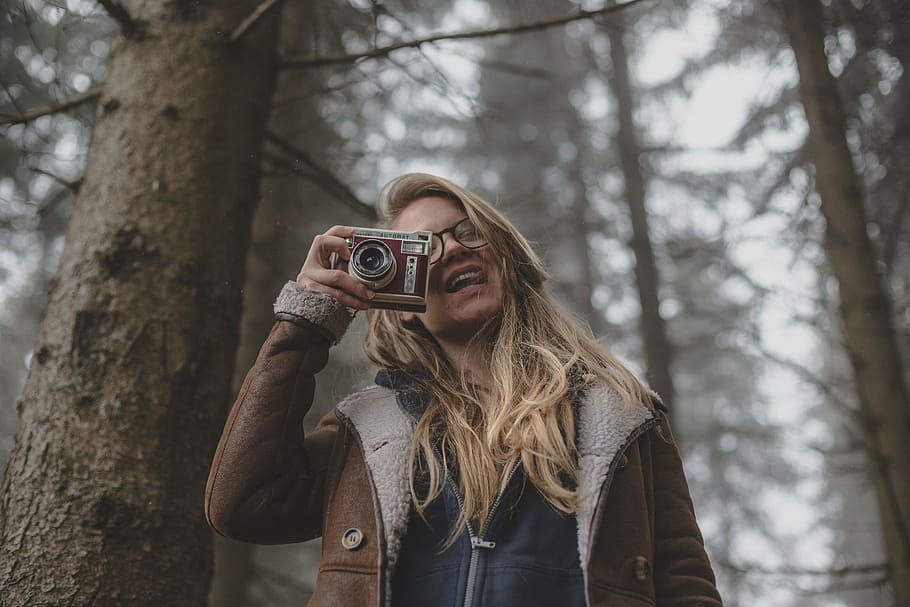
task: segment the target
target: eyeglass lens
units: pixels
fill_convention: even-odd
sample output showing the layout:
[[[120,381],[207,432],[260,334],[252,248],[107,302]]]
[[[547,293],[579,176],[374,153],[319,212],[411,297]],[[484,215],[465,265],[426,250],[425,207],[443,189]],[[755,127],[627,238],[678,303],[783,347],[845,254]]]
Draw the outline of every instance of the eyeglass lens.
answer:
[[[463,246],[470,249],[477,248],[487,243],[471,220],[466,218],[454,226],[439,233],[434,233],[432,241],[431,263],[434,263],[441,258],[444,248],[442,233],[451,232],[456,241]]]

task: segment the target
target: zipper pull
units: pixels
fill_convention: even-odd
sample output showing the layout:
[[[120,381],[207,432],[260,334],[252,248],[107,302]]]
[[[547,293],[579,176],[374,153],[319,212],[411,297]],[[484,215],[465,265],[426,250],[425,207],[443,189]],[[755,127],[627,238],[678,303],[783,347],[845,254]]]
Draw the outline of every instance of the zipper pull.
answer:
[[[480,548],[491,549],[495,548],[496,545],[496,541],[487,541],[477,537],[471,537],[471,544],[474,549]]]

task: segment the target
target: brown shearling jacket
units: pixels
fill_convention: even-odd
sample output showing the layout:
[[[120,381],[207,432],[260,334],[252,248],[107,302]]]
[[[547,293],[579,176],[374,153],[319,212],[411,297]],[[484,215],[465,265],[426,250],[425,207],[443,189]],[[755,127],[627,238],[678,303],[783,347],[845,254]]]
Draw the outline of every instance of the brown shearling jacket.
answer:
[[[266,544],[297,542],[323,536],[323,551],[311,607],[387,607],[390,603],[391,578],[410,511],[407,477],[407,455],[414,424],[397,405],[395,391],[377,386],[352,394],[321,420],[313,432],[304,435],[302,421],[312,404],[316,374],[326,363],[330,346],[339,339],[350,319],[348,311],[331,299],[288,282],[276,303],[276,320],[233,405],[214,456],[205,493],[205,516],[215,532],[242,541]],[[595,385],[585,392],[578,419],[578,545],[589,607],[722,606],[695,516],[679,454],[665,415],[645,405],[625,409],[618,394],[607,385]]]

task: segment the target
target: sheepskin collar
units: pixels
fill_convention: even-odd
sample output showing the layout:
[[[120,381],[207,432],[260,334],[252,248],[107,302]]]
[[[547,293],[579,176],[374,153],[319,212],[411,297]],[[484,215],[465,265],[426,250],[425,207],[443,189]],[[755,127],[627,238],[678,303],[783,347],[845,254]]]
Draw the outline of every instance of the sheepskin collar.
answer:
[[[415,425],[415,413],[425,404],[401,377],[380,372],[376,379],[377,385],[352,395],[337,406],[340,417],[347,419],[360,438],[366,465],[373,485],[374,501],[386,548],[385,553],[380,555],[380,570],[385,572],[386,585],[389,585],[400,550],[401,540],[407,529],[410,510],[410,498],[408,486],[408,456]],[[618,392],[603,381],[592,384],[580,395],[577,425],[578,469],[578,507],[576,515],[579,558],[586,576],[592,537],[600,516],[599,499],[604,484],[612,473],[617,455],[656,419],[654,411],[641,403],[626,409]]]
[[[600,381],[588,387],[580,403],[577,424],[578,477],[576,521],[579,558],[587,587],[590,552],[593,542],[593,535],[598,525],[602,512],[599,501],[603,486],[615,468],[614,462],[621,453],[657,417],[652,409],[640,403],[628,408],[624,406],[621,396],[614,388],[605,382]]]

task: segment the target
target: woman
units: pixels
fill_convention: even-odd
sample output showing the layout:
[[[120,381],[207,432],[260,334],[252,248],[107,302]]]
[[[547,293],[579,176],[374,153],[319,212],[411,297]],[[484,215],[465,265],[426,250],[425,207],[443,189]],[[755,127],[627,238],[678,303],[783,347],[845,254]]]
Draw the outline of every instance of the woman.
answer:
[[[328,268],[331,254],[350,257],[345,239],[353,228],[336,226],[315,238],[296,281],[287,283],[275,303],[276,321],[234,404],[213,461],[206,492],[206,517],[217,533],[254,543],[296,542],[323,536],[323,553],[311,606],[511,605],[712,606],[721,605],[662,402],[555,304],[545,285],[546,273],[525,239],[503,216],[474,194],[446,180],[426,174],[408,174],[389,183],[379,203],[381,227],[434,232],[426,313],[369,309],[372,291],[349,274]],[[313,402],[314,375],[325,365],[330,346],[340,340],[355,311],[368,310],[365,352],[380,370],[375,385],[346,398],[305,437],[301,421]]]

